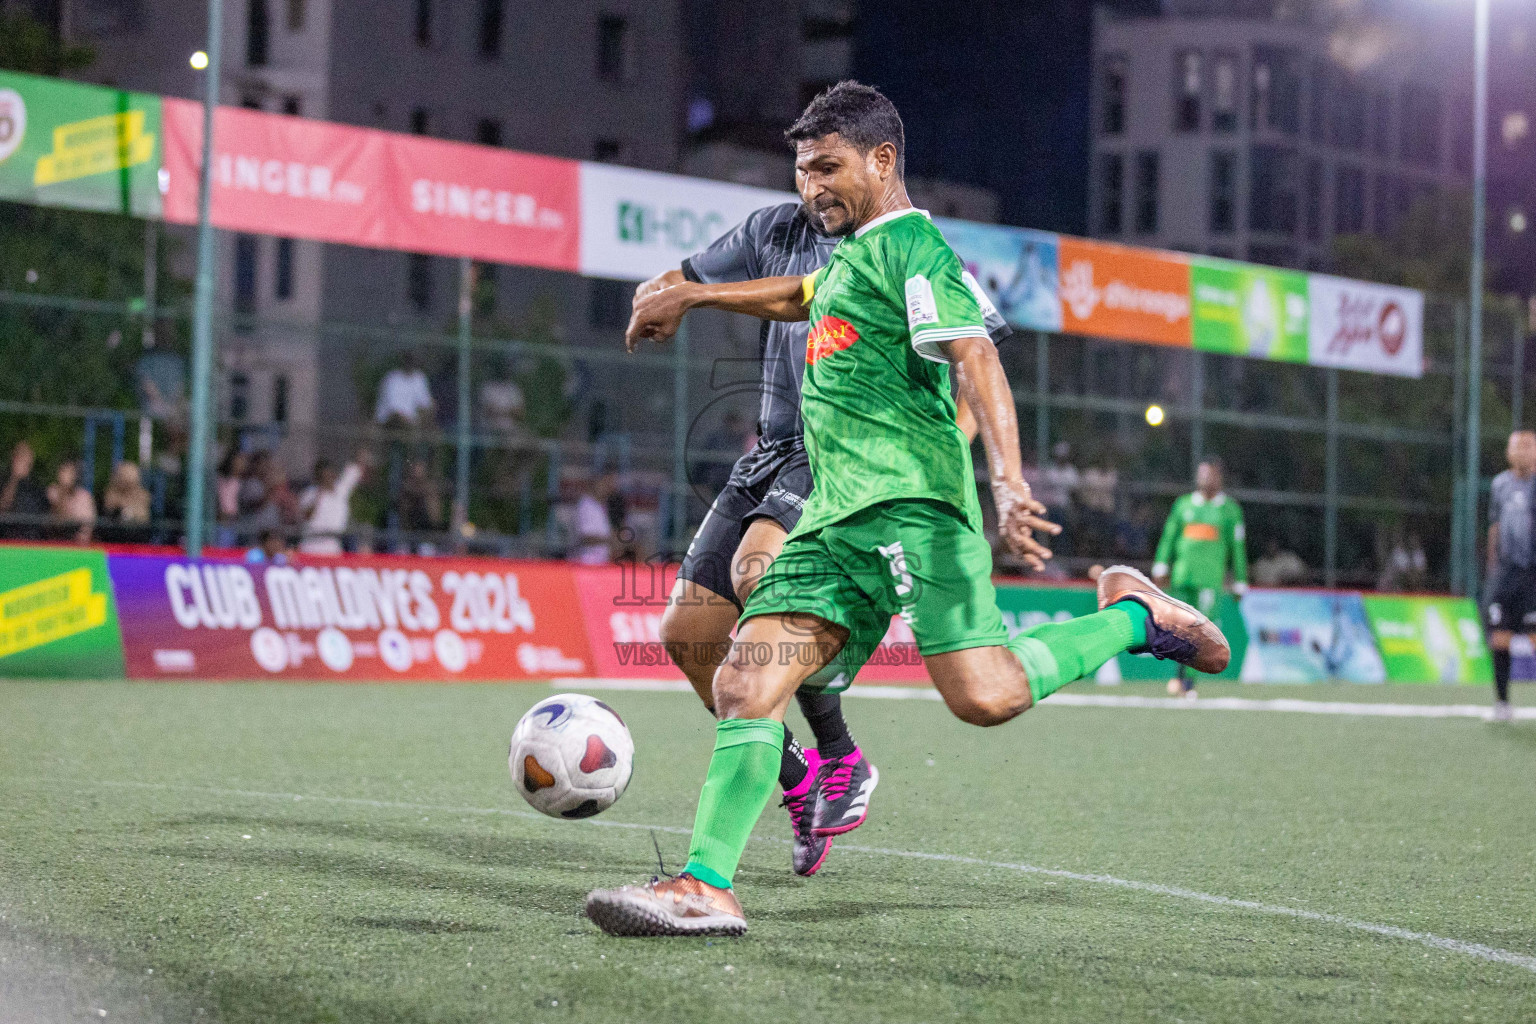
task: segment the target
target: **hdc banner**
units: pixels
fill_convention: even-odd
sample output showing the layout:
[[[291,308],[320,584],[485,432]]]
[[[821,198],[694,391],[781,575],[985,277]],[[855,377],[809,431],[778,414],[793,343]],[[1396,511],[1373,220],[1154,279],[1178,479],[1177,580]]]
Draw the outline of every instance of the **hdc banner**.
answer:
[[[108,563],[124,622],[124,648],[129,678],[322,679],[500,680],[591,675],[591,660],[568,566],[559,563],[501,562],[478,559],[411,559],[360,557],[302,565],[272,565],[113,554]]]
[[[216,113],[212,219],[221,228],[365,246],[425,252],[565,270],[578,269],[579,227],[578,164],[572,161],[220,106]],[[195,223],[202,136],[200,104],[168,98],[165,102],[167,186],[165,219],[180,223]]]

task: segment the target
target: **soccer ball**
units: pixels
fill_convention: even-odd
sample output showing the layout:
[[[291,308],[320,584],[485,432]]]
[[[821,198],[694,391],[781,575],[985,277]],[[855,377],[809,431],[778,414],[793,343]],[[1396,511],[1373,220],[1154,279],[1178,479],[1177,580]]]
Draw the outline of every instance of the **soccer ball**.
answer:
[[[581,694],[570,693],[553,696],[538,703],[524,715],[511,735],[508,763],[514,785],[532,807],[548,816],[571,819],[590,817],[608,808],[623,794],[632,776],[634,747],[631,735],[619,715],[603,701]]]

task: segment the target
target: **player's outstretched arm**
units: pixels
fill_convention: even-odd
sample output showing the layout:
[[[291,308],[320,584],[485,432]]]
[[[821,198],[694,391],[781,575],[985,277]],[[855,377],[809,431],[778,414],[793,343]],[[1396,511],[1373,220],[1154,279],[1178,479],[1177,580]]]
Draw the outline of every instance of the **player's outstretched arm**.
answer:
[[[686,278],[680,269],[673,269],[664,272],[640,284],[637,288],[632,301],[632,306],[648,295],[684,282]]]
[[[1051,536],[1061,533],[1061,527],[1044,519],[1047,509],[1032,496],[1031,489],[1023,477],[1015,405],[993,342],[980,336],[939,343],[956,371],[960,393],[974,418],[985,450],[1001,536],[1009,549],[1022,557],[1029,566],[1040,571],[1052,552],[1035,537],[1036,532]]]
[[[713,308],[757,317],[764,320],[791,321],[808,319],[809,309],[802,276],[786,276],[727,283],[701,284],[686,281],[637,298],[625,339],[627,349],[633,351],[642,338],[662,342],[675,335],[685,314],[692,308]]]

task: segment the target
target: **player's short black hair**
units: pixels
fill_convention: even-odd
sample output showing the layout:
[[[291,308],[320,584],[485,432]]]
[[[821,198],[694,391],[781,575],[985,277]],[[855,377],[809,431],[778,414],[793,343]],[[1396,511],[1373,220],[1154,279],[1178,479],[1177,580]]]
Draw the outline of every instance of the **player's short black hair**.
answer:
[[[819,139],[836,132],[864,154],[886,141],[894,145],[897,155],[897,178],[904,178],[905,139],[903,122],[894,104],[879,90],[852,80],[843,80],[818,94],[785,133],[785,138],[792,146],[799,141]]]
[[[1206,456],[1199,459],[1199,464],[1204,465],[1208,465],[1225,477],[1225,462],[1218,456]]]

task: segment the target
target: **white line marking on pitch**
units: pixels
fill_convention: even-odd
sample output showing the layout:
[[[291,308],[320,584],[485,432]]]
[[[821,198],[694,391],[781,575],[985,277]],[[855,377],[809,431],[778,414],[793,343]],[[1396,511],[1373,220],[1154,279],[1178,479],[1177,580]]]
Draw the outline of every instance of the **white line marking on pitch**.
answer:
[[[1299,920],[1322,923],[1396,939],[1516,967],[1536,973],[1536,956],[1393,926],[1362,921],[1339,915],[1216,895],[1173,886],[1010,862],[994,861],[960,855],[903,850],[839,843],[838,849],[864,854],[987,868],[1095,884]],[[551,820],[536,812],[497,808],[454,807],[424,803],[232,789],[189,785],[98,780],[91,784],[104,787],[193,792],[289,802],[314,802],[416,811],[427,810],[439,813],[505,816],[545,821]],[[692,834],[688,828],[613,821],[590,818],[573,824],[684,835]],[[755,836],[752,841],[783,844],[784,840]]]
[[[1491,708],[1481,705],[1458,704],[1452,705],[1317,701],[1289,698],[1260,699],[1233,697],[1202,698],[1197,700],[1174,697],[1059,692],[1048,698],[1047,706],[1180,710],[1261,711],[1380,717],[1435,718],[1488,718]],[[689,683],[670,680],[627,679],[563,679],[550,683],[554,689],[626,690],[660,692],[693,692]],[[892,686],[857,684],[844,692],[844,696],[890,699],[941,701],[938,692],[927,686]],[[1536,720],[1536,708],[1516,708],[1513,716],[1519,720]]]

